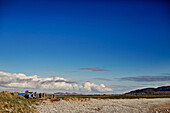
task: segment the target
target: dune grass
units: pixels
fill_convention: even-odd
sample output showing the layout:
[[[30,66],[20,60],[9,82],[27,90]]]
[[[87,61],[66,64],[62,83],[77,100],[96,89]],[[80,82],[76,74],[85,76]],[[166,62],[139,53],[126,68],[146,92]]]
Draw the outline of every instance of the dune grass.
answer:
[[[23,113],[35,113],[36,111],[36,110],[32,101],[30,100],[32,99],[26,99],[22,96],[16,95],[12,95],[10,92],[6,91],[2,91],[4,92],[0,92],[0,113],[20,113],[18,112]]]

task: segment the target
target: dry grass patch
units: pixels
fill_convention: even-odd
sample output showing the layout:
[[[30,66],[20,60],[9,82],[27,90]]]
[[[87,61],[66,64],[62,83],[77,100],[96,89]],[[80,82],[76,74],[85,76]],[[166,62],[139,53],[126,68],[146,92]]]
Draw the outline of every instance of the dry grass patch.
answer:
[[[2,91],[4,92],[0,92],[0,113],[3,112],[18,113],[18,112],[23,113],[35,113],[36,111],[32,101],[30,99],[26,99],[22,96],[16,95],[12,95],[10,92],[6,91]]]

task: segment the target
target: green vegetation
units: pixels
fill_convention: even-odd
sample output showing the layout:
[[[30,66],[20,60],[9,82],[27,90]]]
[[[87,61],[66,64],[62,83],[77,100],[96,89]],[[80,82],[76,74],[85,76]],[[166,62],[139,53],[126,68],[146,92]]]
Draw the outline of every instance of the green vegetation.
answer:
[[[4,112],[7,113],[20,113],[18,112],[23,113],[35,113],[36,111],[32,101],[30,100],[32,99],[26,99],[22,96],[17,95],[17,93],[15,94],[16,93],[11,94],[10,92],[4,91],[2,92],[0,92],[0,113]]]
[[[86,98],[101,99],[131,99],[146,98],[170,98],[170,95],[132,95],[124,94],[122,95],[56,95],[55,98],[62,98],[60,99],[69,98]]]

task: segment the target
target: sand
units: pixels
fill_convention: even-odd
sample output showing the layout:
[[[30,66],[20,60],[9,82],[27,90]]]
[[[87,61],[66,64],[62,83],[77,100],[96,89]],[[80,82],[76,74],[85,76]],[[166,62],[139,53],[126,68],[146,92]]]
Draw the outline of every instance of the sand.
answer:
[[[161,113],[159,112],[166,113],[170,113],[170,98],[159,98],[157,99],[114,99],[104,100],[90,99],[92,100],[85,102],[84,100],[83,102],[79,101],[69,101],[61,100],[56,102],[50,103],[51,102],[43,103],[42,103],[36,107],[39,113]],[[162,107],[163,106],[165,107]]]

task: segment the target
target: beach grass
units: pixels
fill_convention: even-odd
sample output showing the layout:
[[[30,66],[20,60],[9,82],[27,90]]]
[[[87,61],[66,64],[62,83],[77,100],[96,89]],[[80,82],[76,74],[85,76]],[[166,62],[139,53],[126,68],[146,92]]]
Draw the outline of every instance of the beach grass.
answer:
[[[22,96],[15,94],[11,94],[11,93],[7,91],[2,91],[4,92],[0,92],[0,113],[20,113],[18,112],[23,113],[34,113],[36,112],[33,102],[32,103],[31,99],[26,99]]]

